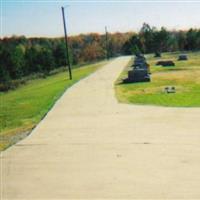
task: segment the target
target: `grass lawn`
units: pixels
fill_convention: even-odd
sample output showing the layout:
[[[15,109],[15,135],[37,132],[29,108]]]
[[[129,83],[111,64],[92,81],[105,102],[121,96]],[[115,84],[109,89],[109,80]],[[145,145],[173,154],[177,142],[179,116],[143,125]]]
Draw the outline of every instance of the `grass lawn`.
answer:
[[[49,110],[53,105],[58,98],[62,95],[65,90],[78,81],[83,78],[90,74],[106,63],[106,60],[98,63],[89,65],[79,68],[73,69],[73,81],[68,80],[67,76],[67,72],[58,73],[58,74],[50,76],[45,79],[38,79],[29,81],[26,85],[21,86],[15,90],[4,93],[0,93],[0,151],[5,149],[19,140],[27,136],[30,132]]]
[[[147,61],[151,67],[151,82],[141,83],[121,84],[121,79],[127,76],[127,72],[130,68],[130,66],[125,69],[116,83],[116,96],[120,102],[148,105],[168,106],[175,107],[200,107],[200,52],[193,53],[189,52],[191,53],[187,53],[188,57],[188,61],[177,61],[179,53],[166,53],[162,54],[162,58],[156,58],[152,55],[146,55]],[[175,67],[163,67],[155,65],[158,60],[173,60],[175,63]],[[176,90],[176,93],[170,93],[168,94],[164,92],[164,88],[168,86],[175,86]]]

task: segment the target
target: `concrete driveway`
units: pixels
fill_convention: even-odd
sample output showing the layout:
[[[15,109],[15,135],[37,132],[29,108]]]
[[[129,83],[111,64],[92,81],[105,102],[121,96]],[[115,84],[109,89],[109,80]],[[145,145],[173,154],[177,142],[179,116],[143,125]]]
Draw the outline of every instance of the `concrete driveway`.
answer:
[[[130,59],[130,57],[121,57],[114,60],[93,74],[68,89],[48,114],[34,130],[30,136],[7,150],[1,154],[1,199],[37,200],[58,199],[200,199],[200,109],[174,108],[168,108],[148,106],[139,106],[120,104],[116,100],[113,88],[114,82]]]

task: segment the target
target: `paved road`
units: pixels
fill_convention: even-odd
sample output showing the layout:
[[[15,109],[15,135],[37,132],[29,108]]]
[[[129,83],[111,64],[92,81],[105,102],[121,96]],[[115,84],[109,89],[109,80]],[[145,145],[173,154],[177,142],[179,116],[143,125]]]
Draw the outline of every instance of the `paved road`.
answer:
[[[92,75],[81,81],[69,89],[56,104],[46,117],[37,127],[29,137],[6,151],[1,156],[3,177],[2,182],[3,190],[2,199],[18,199],[22,200],[39,199],[43,200],[52,199],[200,199],[200,109],[165,108],[149,106],[139,106],[119,104],[114,96],[113,83],[131,57],[121,57],[113,61]]]

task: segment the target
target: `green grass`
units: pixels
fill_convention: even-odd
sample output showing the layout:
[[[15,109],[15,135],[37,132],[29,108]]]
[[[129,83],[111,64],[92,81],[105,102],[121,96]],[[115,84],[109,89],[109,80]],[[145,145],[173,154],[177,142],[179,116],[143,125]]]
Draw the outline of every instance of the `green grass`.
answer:
[[[141,83],[121,84],[120,81],[124,76],[127,76],[127,71],[130,67],[124,70],[116,84],[116,96],[120,102],[148,105],[166,106],[175,107],[200,107],[200,52],[192,53],[187,53],[189,60],[187,61],[177,61],[179,53],[168,53],[162,54],[162,58],[154,58],[153,55],[147,55],[147,61],[150,65],[152,74],[151,76],[152,80],[148,83]],[[173,60],[175,63],[175,67],[166,67],[156,66],[155,63],[159,60],[166,60]],[[168,94],[163,91],[166,86],[175,86],[177,92]]]
[[[58,74],[50,76],[45,79],[39,79],[28,81],[25,85],[21,86],[15,90],[4,93],[0,93],[0,130],[0,151],[5,149],[27,135],[43,117],[49,110],[53,105],[58,98],[62,95],[65,90],[75,83],[93,72],[106,63],[105,61],[79,68],[73,70],[73,80],[70,81],[67,77],[67,72],[58,73]]]

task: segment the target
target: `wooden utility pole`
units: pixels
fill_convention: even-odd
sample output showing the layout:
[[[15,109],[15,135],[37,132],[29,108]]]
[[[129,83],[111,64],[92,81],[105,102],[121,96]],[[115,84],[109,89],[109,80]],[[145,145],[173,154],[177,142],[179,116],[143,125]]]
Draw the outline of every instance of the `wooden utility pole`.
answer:
[[[107,27],[105,25],[105,29],[106,43],[106,57],[108,61],[109,59],[109,51],[108,40],[108,36]]]
[[[61,7],[62,9],[63,22],[64,28],[65,39],[66,49],[66,62],[68,66],[70,80],[72,80],[71,63],[70,65],[69,53],[68,42],[67,32],[65,18],[65,14],[64,7]]]

